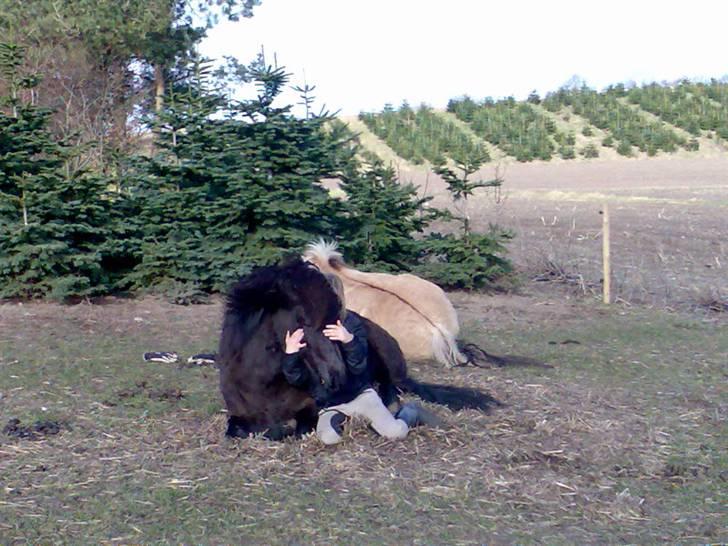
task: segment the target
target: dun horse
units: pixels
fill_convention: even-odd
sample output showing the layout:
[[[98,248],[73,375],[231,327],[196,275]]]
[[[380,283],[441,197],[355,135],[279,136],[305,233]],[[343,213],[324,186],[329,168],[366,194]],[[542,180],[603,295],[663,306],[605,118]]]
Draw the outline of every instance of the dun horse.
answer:
[[[459,333],[459,323],[456,311],[444,291],[433,283],[411,274],[396,274],[363,272],[347,266],[335,242],[320,241],[308,245],[303,258],[316,266],[323,272],[337,275],[342,281],[348,308],[371,320],[382,327],[396,339],[408,361],[434,360],[449,367],[471,364],[481,366],[488,364],[499,366],[512,365],[547,366],[531,358],[510,355],[500,356],[491,354],[474,344],[459,345],[456,340]]]

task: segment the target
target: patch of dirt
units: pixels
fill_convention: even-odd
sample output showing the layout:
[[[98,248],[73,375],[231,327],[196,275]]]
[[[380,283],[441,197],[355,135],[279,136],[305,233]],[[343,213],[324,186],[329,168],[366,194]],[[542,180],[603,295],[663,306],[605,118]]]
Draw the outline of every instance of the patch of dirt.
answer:
[[[60,433],[63,425],[57,421],[51,420],[39,420],[29,425],[23,425],[19,418],[11,418],[2,430],[3,434],[20,439],[31,440],[40,440],[47,436]]]
[[[185,396],[182,390],[178,388],[172,388],[162,389],[150,387],[146,381],[137,382],[134,387],[119,391],[116,395],[118,400],[122,400],[132,398],[139,396],[144,396],[152,400],[163,401],[169,401],[173,402],[181,399]],[[105,404],[113,406],[117,403],[113,401],[106,401]]]
[[[150,351],[175,351],[180,353],[181,366],[186,365],[187,356],[213,350],[216,346],[222,312],[222,297],[215,297],[210,305],[179,306],[151,296],[132,300],[108,297],[102,305],[82,303],[60,307],[56,304],[43,302],[0,302],[0,340],[17,341],[25,337],[29,331],[42,332],[60,344],[67,338],[81,334],[89,340],[104,338],[111,344],[132,342],[139,355],[139,362],[142,362],[143,353]],[[180,345],[180,339],[197,340],[206,336],[209,340],[201,348],[196,340],[189,345]],[[164,366],[159,363],[149,363],[148,366]],[[0,366],[4,363],[0,354]],[[59,308],[63,309],[59,317]]]
[[[476,321],[487,324],[494,323],[502,323],[505,319],[514,321],[527,320],[534,322],[549,321],[559,321],[573,316],[578,302],[550,297],[546,291],[537,294],[535,290],[522,290],[519,294],[490,294],[486,295],[476,292],[454,291],[448,292],[448,296],[458,311],[461,322]]]
[[[547,163],[509,164],[498,169],[505,182],[499,194],[484,191],[471,198],[466,209],[474,229],[487,230],[491,222],[513,231],[515,238],[508,245],[510,257],[527,281],[535,280],[556,285],[565,294],[599,299],[602,289],[602,213],[605,203],[609,209],[613,301],[695,311],[716,315],[725,315],[728,291],[728,156],[712,158],[669,158],[602,160]],[[448,207],[451,202],[443,182],[433,173],[416,172],[409,175],[410,180],[435,198],[434,204]],[[493,178],[495,166],[488,166],[479,173],[483,179]]]

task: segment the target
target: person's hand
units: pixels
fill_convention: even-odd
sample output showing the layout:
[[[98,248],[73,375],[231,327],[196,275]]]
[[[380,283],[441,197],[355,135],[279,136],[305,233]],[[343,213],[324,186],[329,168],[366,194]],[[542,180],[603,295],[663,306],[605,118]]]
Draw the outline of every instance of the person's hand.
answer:
[[[339,341],[346,344],[352,341],[354,337],[342,324],[338,319],[336,324],[329,324],[324,328],[323,333],[328,339],[335,341]]]
[[[303,343],[304,333],[302,328],[299,328],[292,333],[292,334],[288,331],[286,331],[285,342],[285,352],[288,354],[293,354],[298,352],[302,348],[306,347],[306,343]]]

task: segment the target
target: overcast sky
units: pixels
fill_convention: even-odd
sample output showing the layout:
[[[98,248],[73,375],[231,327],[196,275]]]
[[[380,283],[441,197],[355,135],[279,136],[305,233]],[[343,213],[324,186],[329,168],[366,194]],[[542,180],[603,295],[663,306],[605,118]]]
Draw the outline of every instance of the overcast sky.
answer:
[[[278,63],[292,73],[292,85],[314,84],[318,104],[348,116],[363,111],[379,111],[387,102],[398,106],[404,99],[414,106],[424,103],[443,109],[449,99],[466,94],[474,98],[514,96],[521,100],[534,88],[541,94],[558,88],[574,75],[582,77],[591,86],[599,89],[617,82],[671,81],[682,77],[699,78],[721,77],[728,74],[728,0],[630,0],[558,0],[522,1],[452,0],[435,2],[426,0],[263,0],[251,19],[218,24],[202,45],[203,54],[213,58],[228,54],[248,63],[263,46],[270,64],[275,52]]]

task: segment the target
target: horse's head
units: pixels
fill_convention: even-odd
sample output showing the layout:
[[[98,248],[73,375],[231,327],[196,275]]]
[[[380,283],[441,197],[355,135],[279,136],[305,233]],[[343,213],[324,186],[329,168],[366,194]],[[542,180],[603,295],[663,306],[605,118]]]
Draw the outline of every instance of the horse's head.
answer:
[[[327,279],[316,267],[301,261],[296,261],[282,268],[282,274],[278,283],[278,289],[290,303],[288,307],[293,313],[280,312],[277,318],[279,323],[287,321],[289,326],[279,329],[283,333],[299,328],[303,329],[306,346],[301,353],[301,359],[307,368],[312,379],[308,387],[309,393],[317,402],[327,399],[331,393],[337,390],[345,379],[346,368],[339,347],[321,333],[327,324],[334,324],[340,317],[342,306],[338,296]]]
[[[326,324],[335,323],[341,311],[341,302],[324,275],[315,267],[300,260],[296,260],[284,265],[260,268],[236,284],[229,296],[221,346],[221,355],[226,361],[233,346],[246,357],[257,373],[267,373],[267,377],[257,381],[271,383],[279,372],[286,331],[292,332],[298,328],[303,328],[306,346],[301,353],[301,357],[312,378],[307,390],[316,401],[323,400],[345,380],[345,363],[338,347],[324,336],[322,332]],[[254,347],[264,347],[265,354],[258,354],[262,351]]]

